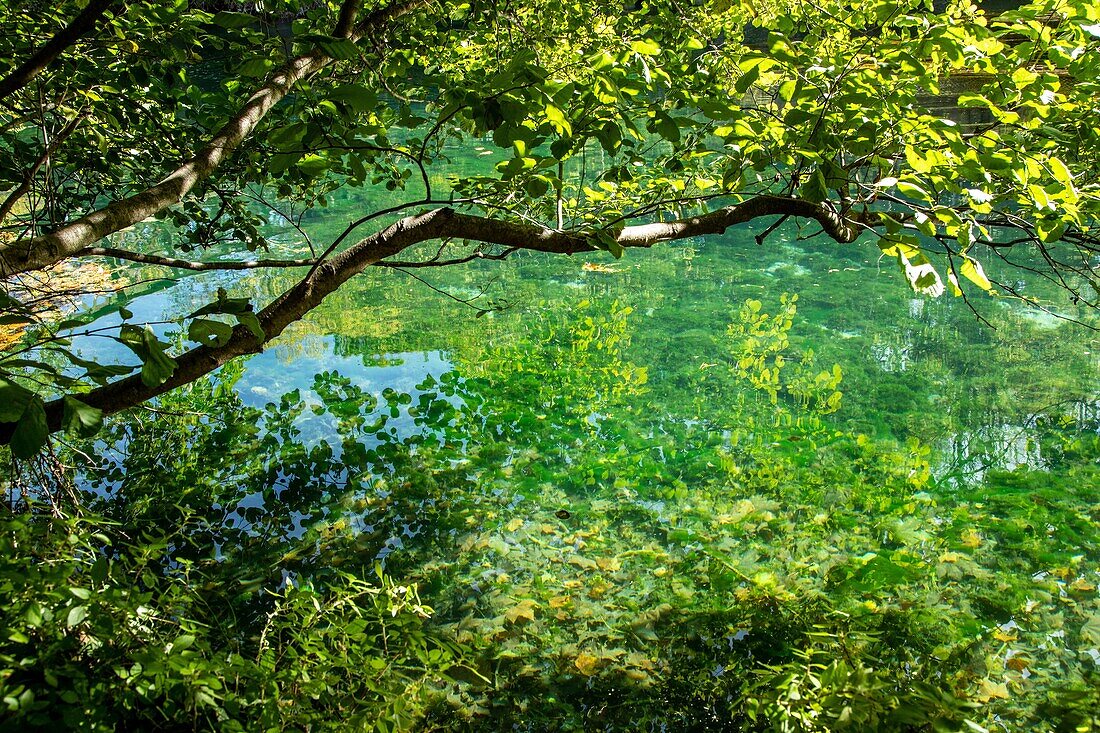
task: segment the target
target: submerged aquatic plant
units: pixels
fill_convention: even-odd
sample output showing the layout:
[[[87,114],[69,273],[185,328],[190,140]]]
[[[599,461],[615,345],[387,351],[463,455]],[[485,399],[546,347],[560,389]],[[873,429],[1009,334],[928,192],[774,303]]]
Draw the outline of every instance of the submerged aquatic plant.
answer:
[[[1040,424],[1043,442],[1059,448],[1049,470],[990,471],[967,491],[936,483],[931,448],[914,439],[900,443],[847,430],[829,402],[841,388],[838,370],[819,371],[798,351],[793,296],[772,316],[753,301],[736,310],[726,340],[685,383],[653,380],[633,347],[630,308],[593,298],[566,316],[545,316],[519,340],[465,351],[444,374],[427,374],[410,393],[369,387],[333,370],[261,407],[248,407],[232,386],[238,371],[163,400],[157,420],[138,415],[117,424],[82,477],[87,515],[79,521],[15,517],[5,529],[3,690],[12,724],[137,725],[235,729],[266,727],[511,730],[516,729],[836,730],[1087,729],[1095,709],[1100,621],[1096,497],[1100,467],[1092,427],[1058,416]],[[693,391],[728,399],[695,400]]]

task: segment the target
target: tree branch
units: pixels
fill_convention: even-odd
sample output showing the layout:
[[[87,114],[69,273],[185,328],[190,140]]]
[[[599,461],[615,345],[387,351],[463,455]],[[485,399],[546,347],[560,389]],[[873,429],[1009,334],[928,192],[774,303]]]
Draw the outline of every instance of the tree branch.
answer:
[[[0,99],[3,99],[25,86],[68,48],[93,30],[96,24],[108,9],[117,0],[91,0],[88,4],[73,20],[69,25],[60,31],[37,51],[0,81]]]
[[[259,339],[245,326],[237,326],[228,341],[222,346],[200,346],[179,356],[172,376],[162,384],[149,386],[137,374],[77,396],[83,402],[108,414],[128,409],[175,388],[193,382],[231,360],[244,355],[258,353],[292,323],[302,318],[353,276],[414,245],[436,239],[457,238],[521,249],[563,254],[598,251],[588,235],[460,213],[445,207],[405,218],[355,244],[324,263],[256,314],[264,335]],[[760,217],[786,215],[814,219],[838,242],[851,242],[860,234],[855,222],[844,219],[826,205],[781,196],[763,195],[696,217],[676,221],[628,226],[615,237],[622,247],[649,247],[659,242],[724,232],[728,227]],[[61,399],[46,404],[47,423],[51,433],[60,430],[64,407]],[[0,445],[10,442],[15,423],[0,423]]]
[[[77,127],[84,118],[85,114],[79,114],[65,125],[53,138],[39,157],[25,173],[23,180],[5,199],[0,205],[0,224],[5,220],[16,203],[29,192],[36,176],[41,167],[47,163],[56,149]]]
[[[270,259],[239,261],[206,262],[185,260],[157,255],[138,253],[115,248],[103,247],[88,247],[78,252],[74,256],[101,256],[147,264],[198,271],[223,270],[246,270],[264,268],[285,268],[311,266],[316,262],[312,259],[282,260]]]
[[[179,202],[198,183],[210,175],[252,132],[269,111],[286,96],[295,85],[332,63],[333,59],[318,48],[292,60],[269,76],[267,80],[197,154],[155,185],[135,195],[114,201],[105,207],[66,224],[51,233],[0,246],[0,277],[46,267],[72,256],[107,236],[139,222]],[[376,30],[389,21],[426,4],[429,0],[412,0],[374,11],[356,25],[348,38],[354,40]]]
[[[466,256],[447,260],[443,260],[435,258],[421,261],[403,261],[387,260],[374,263],[377,266],[399,269],[411,269],[448,266],[466,263],[479,260],[502,260],[520,249],[515,247],[511,247],[495,254],[489,254],[478,251]]]

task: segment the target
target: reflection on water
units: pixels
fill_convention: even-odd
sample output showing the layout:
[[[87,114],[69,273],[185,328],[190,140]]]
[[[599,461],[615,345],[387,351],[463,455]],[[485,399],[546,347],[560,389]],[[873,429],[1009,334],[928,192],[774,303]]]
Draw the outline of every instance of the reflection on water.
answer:
[[[906,370],[910,360],[909,353],[912,345],[904,342],[892,343],[875,342],[871,346],[871,353],[885,372],[901,372]]]
[[[982,325],[962,300],[914,298],[891,262],[877,260],[877,248],[798,240],[795,227],[780,228],[762,248],[751,237],[763,224],[717,238],[628,253],[623,259],[531,256],[420,273],[437,291],[396,271],[376,270],[356,277],[263,352],[161,400],[153,417],[140,411],[116,421],[81,479],[106,513],[171,525],[177,505],[202,514],[184,548],[195,562],[217,547],[219,563],[261,556],[256,583],[272,592],[340,566],[370,577],[376,560],[395,576],[418,584],[435,613],[431,631],[462,647],[478,674],[497,685],[455,683],[433,715],[444,722],[455,709],[498,730],[540,729],[535,721],[570,719],[579,730],[612,720],[653,730],[704,730],[744,714],[742,700],[780,684],[776,665],[830,664],[856,645],[875,665],[862,678],[893,691],[904,678],[941,688],[946,667],[959,693],[1025,719],[1054,690],[1079,683],[1100,638],[1088,625],[1096,612],[1098,490],[1094,469],[1100,425],[1100,340],[1095,333],[980,294],[972,300],[992,325]],[[129,302],[135,318],[170,319],[208,302],[227,278],[203,273]],[[333,205],[307,223],[322,242],[366,205],[360,192],[337,191]],[[287,275],[254,276],[234,291],[262,303],[285,288]],[[131,353],[110,341],[84,339],[77,344],[85,356],[132,362]],[[1054,309],[1096,324],[1038,281],[1026,291]],[[436,292],[508,304],[486,315]],[[169,324],[157,331],[181,349],[183,340]]]
[[[937,473],[953,478],[958,477],[970,483],[977,483],[983,481],[988,470],[994,468],[1013,470],[1020,468],[1035,470],[1041,470],[1047,467],[1042,455],[1036,429],[1017,425],[986,426],[977,431],[950,436],[943,440],[941,462],[936,468]]]
[[[360,277],[266,351],[162,402],[163,418],[122,420],[111,429],[115,447],[82,480],[104,498],[103,510],[141,518],[150,504],[191,505],[203,518],[186,537],[190,563],[216,549],[223,565],[248,561],[251,581],[273,594],[293,583],[321,582],[334,567],[372,579],[374,566],[418,588],[435,612],[426,630],[459,648],[484,682],[448,681],[445,701],[422,702],[425,727],[451,725],[456,709],[487,730],[543,730],[547,721],[576,720],[577,728],[705,730],[742,717],[746,697],[774,694],[788,673],[841,658],[853,638],[875,666],[861,672],[885,690],[935,689],[994,704],[980,714],[1029,716],[1093,665],[1089,598],[1100,559],[1090,507],[1097,501],[1087,464],[1100,450],[1083,439],[1100,425],[1093,336],[999,319],[1000,332],[982,328],[958,303],[911,300],[895,278],[836,267],[795,301],[775,291],[807,280],[788,266],[767,272],[754,245],[729,238],[696,251],[690,264],[665,252],[637,253],[602,270],[568,259],[521,257],[497,267],[433,273],[433,284],[460,293],[494,276],[513,307],[483,317],[387,272]],[[808,248],[797,261],[819,273],[832,254]],[[152,306],[150,312],[188,299],[186,279]],[[1015,685],[1016,698],[988,696],[993,685]],[[1049,670],[1042,687],[1022,687],[1039,670]],[[945,688],[944,668],[961,681]]]

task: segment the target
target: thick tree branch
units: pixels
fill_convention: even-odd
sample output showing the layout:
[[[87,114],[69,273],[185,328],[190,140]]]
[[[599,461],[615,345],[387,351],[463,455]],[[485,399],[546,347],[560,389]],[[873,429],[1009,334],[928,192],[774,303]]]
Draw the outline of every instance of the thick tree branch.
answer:
[[[96,24],[111,5],[115,4],[116,0],[91,0],[69,25],[60,31],[37,51],[0,81],[0,100],[19,90],[45,69],[64,51],[93,30]]]
[[[133,196],[115,201],[100,209],[73,221],[48,234],[14,242],[0,247],[0,277],[43,268],[72,256],[107,236],[139,222],[179,202],[198,183],[210,175],[252,132],[269,111],[288,94],[293,87],[331,63],[334,59],[317,49],[292,60],[269,76],[266,82],[249,98],[245,104],[208,142],[198,153],[157,184]],[[355,40],[375,31],[391,20],[426,4],[428,0],[413,0],[374,11],[356,25],[347,38]]]
[[[318,306],[330,294],[368,266],[388,264],[383,261],[412,246],[435,239],[458,238],[520,249],[563,254],[597,251],[599,247],[585,234],[460,213],[448,207],[407,217],[351,246],[322,264],[256,314],[265,337],[259,339],[245,326],[236,326],[230,339],[223,346],[200,346],[179,356],[174,374],[163,384],[149,387],[137,374],[78,396],[80,400],[109,414],[131,408],[167,391],[192,382],[237,357],[258,352],[290,325]],[[622,247],[649,247],[659,242],[721,233],[731,226],[761,217],[786,215],[814,219],[838,242],[852,242],[858,235],[857,223],[843,218],[826,205],[766,194],[699,216],[671,222],[653,223],[625,227],[615,237]],[[61,428],[63,405],[61,399],[46,404],[47,420],[51,433]],[[0,424],[0,444],[9,443],[14,423]]]
[[[334,31],[334,36],[340,38],[350,38],[355,29],[355,21],[360,11],[361,5],[361,0],[344,0],[339,13],[337,24]]]
[[[708,213],[670,222],[659,222],[624,227],[614,236],[621,247],[649,247],[659,242],[724,233],[728,228],[758,218],[776,215],[814,219],[836,241],[845,243],[854,241],[861,232],[860,225],[875,225],[879,215],[873,211],[844,218],[826,204],[818,204],[800,199],[769,195],[762,195]],[[500,245],[560,254],[570,254],[597,250],[590,236],[576,232],[562,232],[545,227],[455,213],[456,227],[462,230],[452,236]]]

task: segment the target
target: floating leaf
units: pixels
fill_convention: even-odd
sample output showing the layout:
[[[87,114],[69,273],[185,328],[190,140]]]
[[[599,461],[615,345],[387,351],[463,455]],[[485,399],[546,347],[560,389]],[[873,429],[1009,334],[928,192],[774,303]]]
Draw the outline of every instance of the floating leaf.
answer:
[[[1100,612],[1090,616],[1086,621],[1081,628],[1080,633],[1082,640],[1087,644],[1093,646],[1100,646]]]
[[[596,569],[598,566],[596,562],[588,558],[578,555],[573,555],[568,560],[569,563],[573,565],[587,570]]]
[[[971,528],[967,528],[963,533],[961,539],[963,546],[971,549],[979,547],[982,542],[982,537],[977,531]]]

